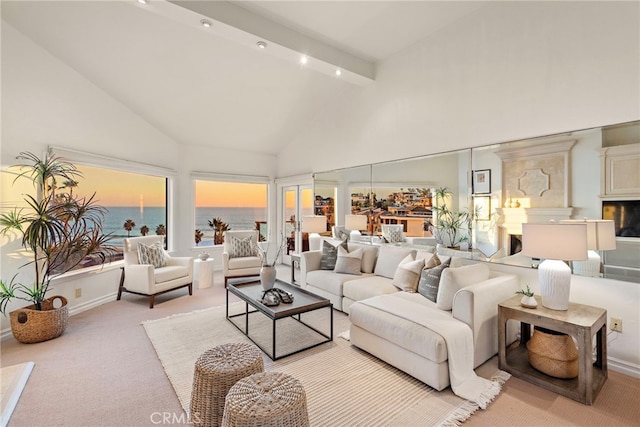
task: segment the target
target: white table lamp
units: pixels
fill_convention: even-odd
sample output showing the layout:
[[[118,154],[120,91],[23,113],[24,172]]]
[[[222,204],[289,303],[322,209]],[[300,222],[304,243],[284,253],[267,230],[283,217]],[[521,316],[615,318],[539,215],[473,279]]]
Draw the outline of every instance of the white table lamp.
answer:
[[[571,275],[571,269],[564,261],[587,260],[587,226],[583,223],[566,223],[562,224],[548,223],[541,224],[535,223],[523,223],[522,227],[523,255],[543,259],[538,268],[542,305],[552,310],[568,310]]]
[[[351,232],[356,232],[359,236],[361,230],[367,230],[367,215],[345,215],[345,228]]]
[[[600,254],[595,251],[616,250],[615,224],[613,220],[591,219],[585,219],[581,220],[561,220],[560,223],[585,223],[587,226],[587,239],[588,257],[587,261],[577,261],[573,263],[573,273],[589,277],[600,277],[602,264]]]
[[[323,233],[327,231],[327,218],[324,216],[317,216],[302,216],[302,232],[309,233],[309,250],[320,250],[322,245],[322,239],[319,233]]]

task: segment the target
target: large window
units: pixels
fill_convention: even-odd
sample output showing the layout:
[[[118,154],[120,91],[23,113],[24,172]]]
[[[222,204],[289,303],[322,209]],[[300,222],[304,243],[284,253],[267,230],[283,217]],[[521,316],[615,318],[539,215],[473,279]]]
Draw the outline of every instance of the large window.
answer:
[[[264,240],[268,237],[267,218],[268,183],[266,178],[258,178],[254,180],[259,182],[247,182],[254,179],[247,178],[245,182],[232,181],[226,181],[221,178],[214,179],[198,178],[194,180],[195,218],[194,242],[197,247],[210,246],[223,243],[223,232],[229,229],[236,230],[247,230],[256,229],[260,231],[260,241]]]

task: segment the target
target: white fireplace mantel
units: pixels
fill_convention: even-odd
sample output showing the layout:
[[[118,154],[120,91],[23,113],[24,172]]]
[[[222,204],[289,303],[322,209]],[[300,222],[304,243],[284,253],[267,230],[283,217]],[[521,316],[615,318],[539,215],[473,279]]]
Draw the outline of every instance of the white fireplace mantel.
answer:
[[[497,222],[500,228],[504,230],[507,235],[513,234],[518,235],[522,235],[522,223],[544,223],[553,220],[557,222],[564,219],[571,219],[573,210],[572,206],[564,208],[496,208],[496,212],[498,216]]]

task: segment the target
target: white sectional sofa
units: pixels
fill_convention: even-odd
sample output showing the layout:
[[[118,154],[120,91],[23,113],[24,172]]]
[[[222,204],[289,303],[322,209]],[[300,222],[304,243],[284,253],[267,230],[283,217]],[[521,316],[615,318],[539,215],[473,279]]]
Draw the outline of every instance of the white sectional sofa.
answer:
[[[466,324],[471,328],[473,335],[473,363],[476,368],[498,352],[497,304],[512,296],[520,287],[517,276],[490,271],[489,264],[455,257],[449,259],[449,268],[437,268],[441,275],[435,301],[428,299],[420,281],[421,293],[404,290],[393,284],[398,283],[396,271],[401,262],[408,263],[407,255],[429,259],[432,255],[429,250],[423,251],[408,247],[388,245],[364,245],[349,243],[350,252],[364,246],[360,274],[346,274],[320,268],[322,263],[322,251],[313,251],[302,253],[301,264],[303,286],[310,291],[330,299],[336,309],[349,313],[351,323],[350,332],[351,343],[415,377],[439,391],[450,385],[447,348],[444,338],[428,327],[431,318],[435,322],[444,315]],[[512,324],[509,329],[509,339],[515,340],[516,327]],[[441,261],[446,264],[448,257],[440,255]],[[414,309],[406,311],[407,303]]]

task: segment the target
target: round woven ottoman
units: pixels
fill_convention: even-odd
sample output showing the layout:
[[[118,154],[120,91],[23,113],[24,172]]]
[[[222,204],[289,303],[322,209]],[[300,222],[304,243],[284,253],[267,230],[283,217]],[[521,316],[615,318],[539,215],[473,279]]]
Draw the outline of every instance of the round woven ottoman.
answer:
[[[246,343],[228,343],[209,349],[198,358],[195,364],[194,376],[190,408],[191,420],[193,424],[201,426],[217,426],[221,425],[226,396],[231,387],[239,380],[250,375],[264,371],[264,365],[261,353],[256,346]]]
[[[306,393],[300,381],[286,374],[277,372],[265,372],[254,374],[239,381],[232,387],[227,396],[222,425],[229,427],[270,426],[294,427],[309,426]]]

